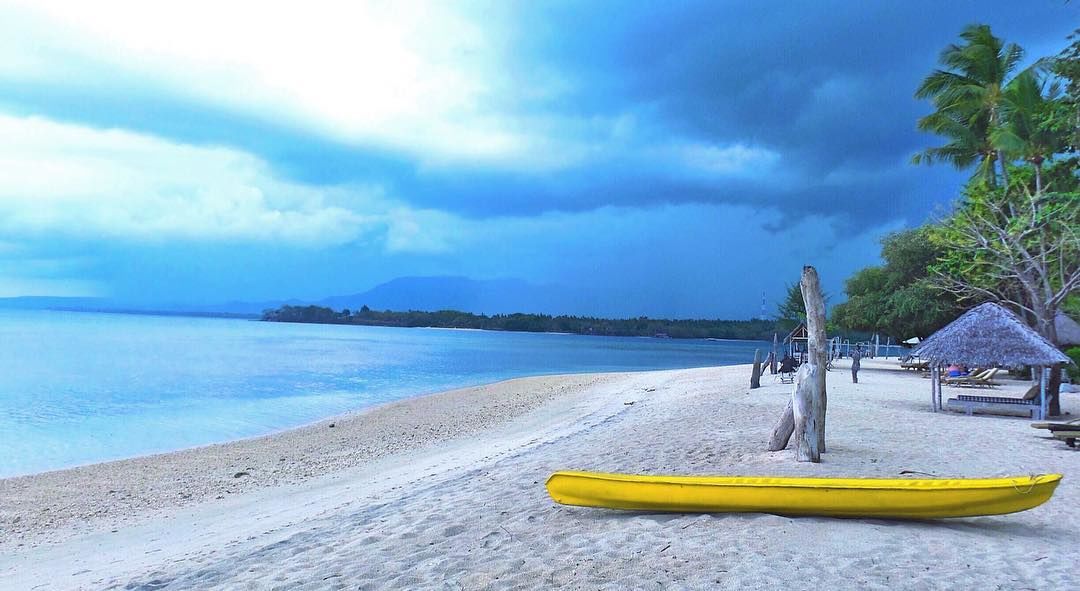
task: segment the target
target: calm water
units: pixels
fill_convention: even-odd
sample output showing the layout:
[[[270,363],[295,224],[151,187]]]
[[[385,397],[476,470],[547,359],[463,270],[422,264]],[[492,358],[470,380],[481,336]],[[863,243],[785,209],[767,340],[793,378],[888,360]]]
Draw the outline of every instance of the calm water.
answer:
[[[83,313],[0,311],[0,477],[41,471],[249,437],[308,423],[331,415],[410,396],[528,375],[582,372],[683,368],[751,362],[755,346],[767,349],[770,344],[741,341],[697,341],[542,334],[265,323],[239,320],[138,316]]]

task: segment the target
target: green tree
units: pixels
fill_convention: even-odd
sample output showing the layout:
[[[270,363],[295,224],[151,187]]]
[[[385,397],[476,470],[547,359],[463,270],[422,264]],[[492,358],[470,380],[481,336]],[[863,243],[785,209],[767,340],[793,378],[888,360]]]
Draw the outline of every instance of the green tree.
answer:
[[[1002,303],[1019,312],[1036,331],[1055,345],[1059,344],[1053,319],[1080,287],[1080,191],[1034,193],[1024,182],[1010,189],[989,189],[979,185],[970,185],[964,199],[950,216],[938,225],[931,238],[943,249],[943,254],[932,268],[940,284],[963,300],[988,299]],[[1053,371],[1049,389],[1051,414],[1060,414],[1058,394],[1061,372]]]
[[[800,287],[798,283],[787,284],[784,300],[778,306],[778,319],[785,321],[785,325],[790,325],[792,328],[806,319],[806,310]]]
[[[936,111],[918,121],[918,129],[941,135],[950,141],[944,146],[928,149],[914,156],[913,162],[930,164],[936,161],[945,161],[962,170],[977,163],[975,176],[993,187],[997,184],[996,162],[1004,183],[1009,184],[1004,151],[995,149],[991,141],[991,133],[1002,121],[1002,95],[1011,75],[1023,57],[1023,50],[1016,44],[1007,44],[993,35],[988,25],[970,25],[961,32],[962,43],[949,45],[940,55],[939,60],[944,69],[936,70],[925,78],[915,93],[916,98],[933,100]]]
[[[924,226],[890,234],[882,239],[882,265],[862,269],[845,282],[846,301],[833,308],[832,317],[838,326],[846,330],[886,333],[900,340],[913,336],[926,337],[957,317],[962,311],[956,297],[934,285],[928,270],[943,252],[929,240],[930,227]]]
[[[1062,149],[1062,153],[1075,153],[1080,152],[1080,29],[1076,29],[1068,38],[1072,43],[1056,56],[1046,61],[1046,67],[1062,82],[1064,94],[1060,102],[1056,117],[1055,124],[1065,134],[1065,144]]]

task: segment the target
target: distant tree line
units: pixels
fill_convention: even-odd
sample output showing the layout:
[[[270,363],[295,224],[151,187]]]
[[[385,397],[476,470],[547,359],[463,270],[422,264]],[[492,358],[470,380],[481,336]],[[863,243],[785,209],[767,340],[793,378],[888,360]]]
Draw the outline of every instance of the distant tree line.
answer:
[[[637,336],[681,338],[705,338],[759,340],[771,340],[777,325],[774,320],[672,320],[643,317],[624,319],[610,319],[575,316],[557,316],[523,313],[487,315],[450,310],[430,312],[418,311],[375,311],[366,306],[356,311],[346,309],[339,311],[319,306],[287,306],[265,311],[262,316],[263,321],[399,327],[433,327],[525,332],[553,332],[605,336]]]

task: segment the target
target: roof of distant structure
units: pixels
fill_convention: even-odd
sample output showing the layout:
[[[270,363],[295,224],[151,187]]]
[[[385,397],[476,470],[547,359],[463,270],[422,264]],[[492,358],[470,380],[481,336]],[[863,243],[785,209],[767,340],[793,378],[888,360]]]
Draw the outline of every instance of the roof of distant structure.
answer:
[[[1060,310],[1055,318],[1055,324],[1058,341],[1062,345],[1080,345],[1080,324]]]
[[[1064,353],[1024,323],[1017,315],[996,303],[984,303],[968,311],[921,343],[912,353],[923,359],[944,363],[955,363],[973,367],[996,367],[1045,366],[1071,362]]]
[[[805,323],[801,323],[796,327],[784,338],[784,342],[790,342],[794,340],[808,340],[808,331]]]

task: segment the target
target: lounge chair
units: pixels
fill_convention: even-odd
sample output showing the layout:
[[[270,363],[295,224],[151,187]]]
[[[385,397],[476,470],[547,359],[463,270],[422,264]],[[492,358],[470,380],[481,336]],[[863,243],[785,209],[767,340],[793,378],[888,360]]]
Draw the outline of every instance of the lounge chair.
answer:
[[[1066,445],[1070,447],[1076,447],[1076,441],[1080,436],[1080,430],[1075,430],[1080,427],[1074,426],[1074,430],[1067,430],[1057,431],[1053,432],[1054,438],[1065,441]]]
[[[1064,441],[1070,447],[1076,447],[1076,438],[1080,437],[1080,419],[1076,419],[1066,422],[1045,422],[1031,423],[1030,426],[1037,429],[1046,429],[1050,431],[1052,437]],[[1037,390],[1038,386],[1037,384],[1031,388]]]
[[[1031,423],[1029,426],[1036,429],[1046,429],[1052,432],[1061,431],[1080,430],[1080,419],[1076,419],[1066,422],[1043,422]]]
[[[980,372],[966,376],[945,377],[942,381],[944,384],[959,387],[987,387],[992,388],[1001,384],[993,381],[993,379],[1000,370],[996,368],[991,368]]]
[[[906,362],[902,362],[899,366],[903,369],[908,369],[916,371],[929,371],[930,367],[929,368],[930,362],[928,361],[908,361]]]
[[[1036,385],[1028,389],[1022,398],[984,396],[960,395],[947,401],[946,407],[955,410],[963,410],[969,415],[973,414],[976,409],[1018,411],[1028,412],[1032,418],[1042,418],[1042,410],[1039,399],[1040,388]]]

